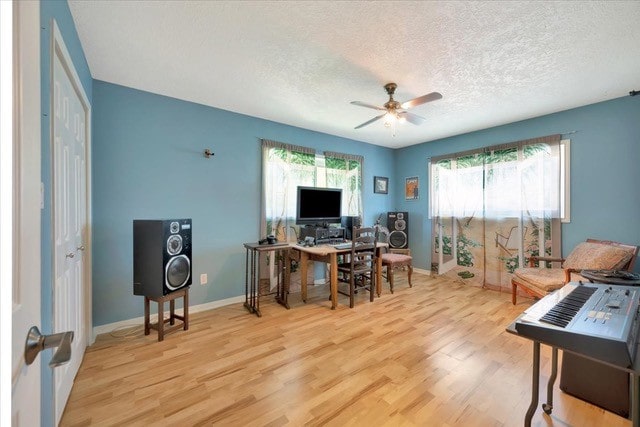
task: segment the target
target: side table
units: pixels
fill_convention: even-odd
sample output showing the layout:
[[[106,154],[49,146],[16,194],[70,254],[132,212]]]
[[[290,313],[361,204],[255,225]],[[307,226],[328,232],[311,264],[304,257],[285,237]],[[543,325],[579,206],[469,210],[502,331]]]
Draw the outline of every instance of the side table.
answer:
[[[188,313],[189,309],[189,286],[160,297],[144,297],[144,335],[150,335],[150,329],[154,329],[158,331],[158,341],[163,341],[164,334],[180,328],[188,331],[189,317]],[[150,301],[154,301],[158,303],[158,323],[150,324]],[[175,314],[175,300],[178,298],[183,298],[183,316]],[[164,302],[170,301],[170,314],[168,319],[164,319]],[[164,323],[175,324],[175,319],[182,320],[182,324],[173,326],[165,330]]]
[[[262,294],[260,288],[259,266],[261,253],[270,253],[275,256],[275,261],[277,276],[276,301],[289,310],[288,300],[290,267],[290,245],[287,243],[265,244],[253,243],[243,243],[246,250],[245,293],[245,301],[244,305],[250,313],[254,313],[261,318],[260,303],[260,297],[275,293],[271,292]]]

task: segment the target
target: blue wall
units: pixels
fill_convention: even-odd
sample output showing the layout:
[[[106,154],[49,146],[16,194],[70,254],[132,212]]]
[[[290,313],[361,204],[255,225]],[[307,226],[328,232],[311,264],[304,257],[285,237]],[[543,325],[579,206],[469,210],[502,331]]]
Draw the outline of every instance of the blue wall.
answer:
[[[52,178],[50,138],[50,96],[50,66],[51,60],[50,49],[52,30],[52,20],[55,20],[90,103],[92,99],[92,79],[86,59],[84,55],[68,5],[66,1],[42,1],[40,6],[41,94],[41,125],[42,139],[41,178],[44,185],[44,208],[42,212],[41,236],[42,240],[41,249],[41,330],[45,335],[53,332],[52,296],[53,282],[52,251]],[[41,426],[49,426],[54,424],[52,372],[47,363],[42,363],[41,408]],[[45,354],[41,355],[42,360],[50,360],[53,350],[47,350]]]
[[[427,157],[511,141],[576,130],[571,137],[571,223],[563,225],[563,250],[565,254],[586,237],[609,239],[635,244],[640,244],[640,227],[637,218],[640,207],[640,194],[636,188],[640,181],[640,98],[622,98],[520,122],[397,150],[393,150],[297,128],[97,81],[93,81],[66,1],[42,1],[41,6],[42,145],[42,176],[45,192],[45,208],[42,212],[42,329],[46,334],[52,331],[51,153],[49,138],[50,45],[51,19],[55,18],[93,109],[92,173],[93,249],[93,322],[95,326],[142,316],[142,299],[132,295],[132,219],[137,218],[191,217],[194,222],[194,278],[206,272],[210,282],[205,286],[193,285],[191,299],[195,305],[243,294],[244,254],[240,243],[257,240],[259,233],[261,164],[259,137],[326,150],[364,155],[364,194],[365,223],[373,223],[379,214],[391,210],[410,211],[410,240],[416,267],[429,268],[431,224],[426,215],[428,204]],[[42,426],[53,425],[51,368],[42,363]],[[404,177],[420,177],[421,191],[419,201],[404,201]],[[373,175],[390,177],[390,195],[373,194]],[[201,156],[206,147],[217,153],[210,160]]]
[[[565,137],[571,139],[571,222],[562,225],[562,242],[563,254],[568,254],[575,245],[589,237],[623,242],[636,245],[640,244],[640,192],[638,188],[640,181],[640,97],[626,97],[621,98],[484,130],[400,149],[395,152],[395,200],[399,210],[409,211],[410,223],[409,238],[415,265],[421,268],[429,268],[431,264],[430,236],[432,227],[427,215],[428,207],[427,163],[429,157],[481,147],[553,134],[577,131]],[[416,201],[405,201],[402,188],[405,177],[418,176],[420,180],[420,199]],[[635,268],[640,272],[640,262]]]
[[[132,294],[132,220],[148,218],[193,218],[193,283],[189,301],[194,305],[244,295],[244,257],[242,242],[258,241],[259,235],[261,186],[261,149],[259,138],[265,138],[325,150],[364,155],[364,222],[372,224],[380,213],[392,209],[393,193],[382,195],[373,193],[373,175],[393,176],[393,150],[298,128],[94,80],[93,87],[93,141],[92,145],[93,237],[93,319],[95,326],[143,316],[143,299]],[[207,272],[209,283],[204,286],[199,285],[199,276]],[[208,160],[201,154],[206,147],[216,153]]]

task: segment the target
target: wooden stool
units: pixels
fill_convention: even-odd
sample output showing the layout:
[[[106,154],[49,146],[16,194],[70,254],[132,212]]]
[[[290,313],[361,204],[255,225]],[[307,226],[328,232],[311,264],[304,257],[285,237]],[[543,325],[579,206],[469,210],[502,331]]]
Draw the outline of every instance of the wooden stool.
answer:
[[[386,266],[387,280],[389,281],[391,294],[394,292],[394,271],[396,268],[407,267],[408,271],[408,282],[410,287],[412,287],[411,278],[413,270],[412,265],[412,258],[410,254],[410,250],[395,249],[391,249],[392,253],[385,253],[381,255],[382,265]]]
[[[149,297],[145,296],[144,301],[144,331],[145,335],[150,335],[150,329],[154,329],[158,331],[158,341],[163,341],[165,332],[170,332],[181,327],[186,331],[188,328],[189,318],[188,320],[189,292],[189,286],[160,297]],[[158,303],[158,322],[154,324],[150,324],[150,301],[154,301]],[[175,299],[183,297],[183,316],[175,314]],[[164,301],[170,301],[170,315],[168,319],[164,319]],[[174,325],[176,319],[182,320],[182,324],[176,325],[165,330],[164,326],[165,322]]]

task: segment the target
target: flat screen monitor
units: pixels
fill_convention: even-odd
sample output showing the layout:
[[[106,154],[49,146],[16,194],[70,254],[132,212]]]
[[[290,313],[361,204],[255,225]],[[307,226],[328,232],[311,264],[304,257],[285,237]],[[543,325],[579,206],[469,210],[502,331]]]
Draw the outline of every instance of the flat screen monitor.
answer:
[[[296,224],[305,225],[324,225],[330,223],[337,223],[341,222],[341,202],[342,190],[335,188],[304,187],[300,186],[297,189],[297,199]]]

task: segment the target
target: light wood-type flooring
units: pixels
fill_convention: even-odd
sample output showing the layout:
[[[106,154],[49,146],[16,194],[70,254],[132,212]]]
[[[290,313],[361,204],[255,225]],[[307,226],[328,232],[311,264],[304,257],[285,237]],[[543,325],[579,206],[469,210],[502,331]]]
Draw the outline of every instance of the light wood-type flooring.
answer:
[[[103,334],[87,351],[61,422],[63,426],[99,425],[260,426],[521,426],[530,401],[532,342],[506,333],[504,328],[533,301],[519,297],[520,304],[512,306],[510,295],[415,273],[413,289],[407,286],[405,274],[397,273],[396,294],[390,294],[386,283],[383,295],[370,304],[366,292],[358,295],[354,309],[348,309],[348,297],[340,296],[338,309],[331,312],[327,286],[313,286],[307,305],[301,302],[298,294],[290,295],[291,310],[287,310],[266,297],[262,305],[262,319],[248,313],[241,303],[191,315],[190,330],[170,333],[159,343],[155,333],[145,337],[140,326],[134,334],[122,337]],[[556,384],[553,415],[547,417],[539,408],[533,420],[533,426],[631,426],[630,421],[560,392]],[[543,345],[541,365],[541,404],[545,398],[551,351]]]

